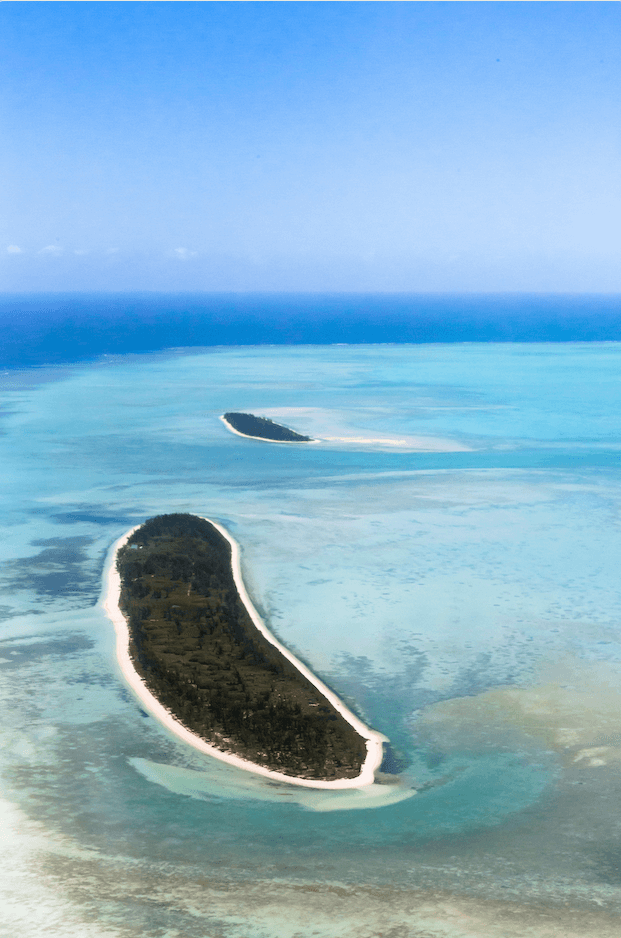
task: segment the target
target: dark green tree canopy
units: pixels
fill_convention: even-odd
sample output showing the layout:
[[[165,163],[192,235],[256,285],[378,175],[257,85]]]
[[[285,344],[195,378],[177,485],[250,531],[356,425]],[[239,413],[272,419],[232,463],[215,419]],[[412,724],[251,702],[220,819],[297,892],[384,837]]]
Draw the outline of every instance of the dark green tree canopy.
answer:
[[[300,434],[267,418],[255,416],[251,414],[235,412],[228,412],[223,415],[226,421],[236,430],[240,433],[249,436],[261,438],[269,441],[282,442],[311,442],[312,438]]]
[[[120,606],[128,621],[132,663],[151,691],[188,729],[212,745],[284,774],[314,779],[352,778],[358,776],[367,751],[365,741],[334,707],[256,627],[236,589],[231,564],[231,547],[227,539],[208,521],[189,514],[167,514],[150,519],[135,531],[117,554],[117,565],[121,578]]]

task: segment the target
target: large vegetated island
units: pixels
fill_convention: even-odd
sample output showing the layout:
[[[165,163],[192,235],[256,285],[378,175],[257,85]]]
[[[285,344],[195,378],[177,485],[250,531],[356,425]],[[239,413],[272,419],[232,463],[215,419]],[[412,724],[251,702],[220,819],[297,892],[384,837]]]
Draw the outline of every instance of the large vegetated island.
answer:
[[[255,416],[251,414],[236,412],[227,412],[222,417],[226,424],[241,435],[262,439],[273,442],[313,442],[311,437],[302,435],[287,427],[279,424],[267,418]]]
[[[116,555],[121,582],[120,607],[128,622],[130,637],[129,651],[135,668],[151,692],[187,728],[208,743],[264,767],[290,776],[318,780],[352,779],[359,775],[366,756],[366,741],[307,678],[258,630],[238,593],[232,570],[230,543],[209,521],[189,514],[170,514],[152,518],[135,531]]]

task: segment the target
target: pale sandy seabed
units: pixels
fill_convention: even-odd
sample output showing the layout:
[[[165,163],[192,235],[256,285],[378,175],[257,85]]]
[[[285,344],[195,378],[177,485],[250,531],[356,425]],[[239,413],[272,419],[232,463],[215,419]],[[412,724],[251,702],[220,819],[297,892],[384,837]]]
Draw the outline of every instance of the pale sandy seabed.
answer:
[[[8,517],[3,548],[17,582],[39,583],[40,596],[25,594],[20,610],[37,609],[30,622],[10,621],[16,649],[26,635],[63,638],[67,629],[100,643],[93,653],[71,651],[6,670],[3,788],[7,800],[0,807],[0,938],[619,938],[621,934],[621,856],[618,815],[621,750],[619,623],[618,461],[585,461],[584,451],[619,450],[618,348],[374,349],[377,383],[332,397],[350,376],[307,354],[278,352],[280,386],[273,383],[275,352],[237,352],[122,368],[91,368],[28,393],[8,425],[6,500],[11,510],[22,504],[21,528]],[[361,790],[321,791],[272,780],[204,756],[141,715],[113,665],[112,630],[96,602],[101,556],[119,533],[159,508],[218,516],[244,547],[248,588],[277,634],[320,674],[359,701],[345,665],[329,667],[338,652],[367,657],[378,695],[386,672],[399,681],[413,746],[474,763],[499,750],[541,765],[541,794],[515,808],[522,777],[515,773],[488,793],[484,770],[470,784],[439,787],[384,810],[349,811]],[[488,451],[511,446],[514,435],[531,449],[552,451],[551,469],[534,460],[529,470],[422,471],[406,452],[458,452],[487,439]],[[305,452],[234,440],[216,419],[225,409],[254,410],[323,441]],[[48,566],[51,556],[77,556],[86,543],[94,582],[92,594],[46,593],[59,570],[74,574],[78,561]],[[417,376],[422,354],[437,357],[437,385],[457,389],[434,397],[433,386],[394,388],[394,363]],[[390,657],[400,641],[430,661],[415,695],[402,661]],[[473,670],[469,682],[453,688],[453,658]],[[419,706],[429,687],[450,693],[450,699]],[[167,459],[171,443],[187,444],[180,466]],[[365,375],[370,353],[346,352]],[[312,630],[318,618],[335,624],[318,640]],[[78,517],[80,512],[108,517],[105,528]],[[143,437],[137,458],[132,447],[138,431]]]
[[[0,805],[0,823],[3,833],[3,850],[0,859],[0,935],[4,938],[202,938],[374,938],[619,938],[619,919],[602,910],[574,907],[564,900],[523,902],[511,896],[504,901],[469,897],[438,888],[408,888],[321,881],[279,882],[276,877],[239,882],[216,873],[141,861],[140,866],[131,858],[104,855],[51,833],[6,802]],[[145,930],[144,924],[132,924],[133,910],[147,901],[156,926]],[[176,925],[165,926],[172,911]]]

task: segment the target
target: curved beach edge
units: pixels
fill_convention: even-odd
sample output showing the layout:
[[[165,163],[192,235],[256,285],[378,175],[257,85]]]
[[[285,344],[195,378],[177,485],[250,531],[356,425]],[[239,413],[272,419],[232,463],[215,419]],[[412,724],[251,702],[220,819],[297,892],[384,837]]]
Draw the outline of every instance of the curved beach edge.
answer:
[[[286,444],[305,444],[305,445],[322,442],[318,439],[302,440],[278,440],[265,437],[258,437],[243,433],[237,430],[226,420],[224,415],[220,415],[219,418],[228,430],[232,433],[245,439],[252,439],[267,443]]]
[[[151,692],[134,668],[129,652],[130,635],[127,622],[119,607],[121,579],[116,566],[117,553],[140,526],[133,527],[114,543],[109,552],[104,572],[103,609],[113,623],[116,635],[116,656],[123,677],[142,705],[172,733],[199,751],[236,767],[274,780],[307,788],[331,790],[363,788],[372,785],[383,757],[383,744],[388,738],[366,726],[301,662],[271,634],[251,602],[242,579],[239,546],[226,529],[212,519],[204,518],[224,536],[231,546],[232,572],[239,595],[254,623],[269,642],[274,646],[322,693],[353,728],[365,739],[367,754],[359,776],[353,779],[340,779],[332,781],[301,778],[273,771],[212,746],[186,728]]]

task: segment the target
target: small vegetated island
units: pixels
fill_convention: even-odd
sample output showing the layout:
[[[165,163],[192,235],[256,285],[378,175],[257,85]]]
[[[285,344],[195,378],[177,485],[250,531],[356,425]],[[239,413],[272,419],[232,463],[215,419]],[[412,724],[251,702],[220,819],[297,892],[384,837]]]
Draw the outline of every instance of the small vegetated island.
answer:
[[[312,438],[300,434],[267,418],[255,416],[251,414],[235,412],[228,412],[222,415],[223,422],[239,434],[272,442],[313,442]]]
[[[117,567],[121,579],[120,608],[127,620],[130,637],[129,651],[134,667],[150,691],[185,727],[211,745],[263,767],[290,776],[315,780],[353,779],[359,775],[366,756],[366,741],[327,699],[257,628],[238,592],[232,572],[231,544],[209,521],[189,514],[171,514],[154,517],[135,530],[117,553]]]

